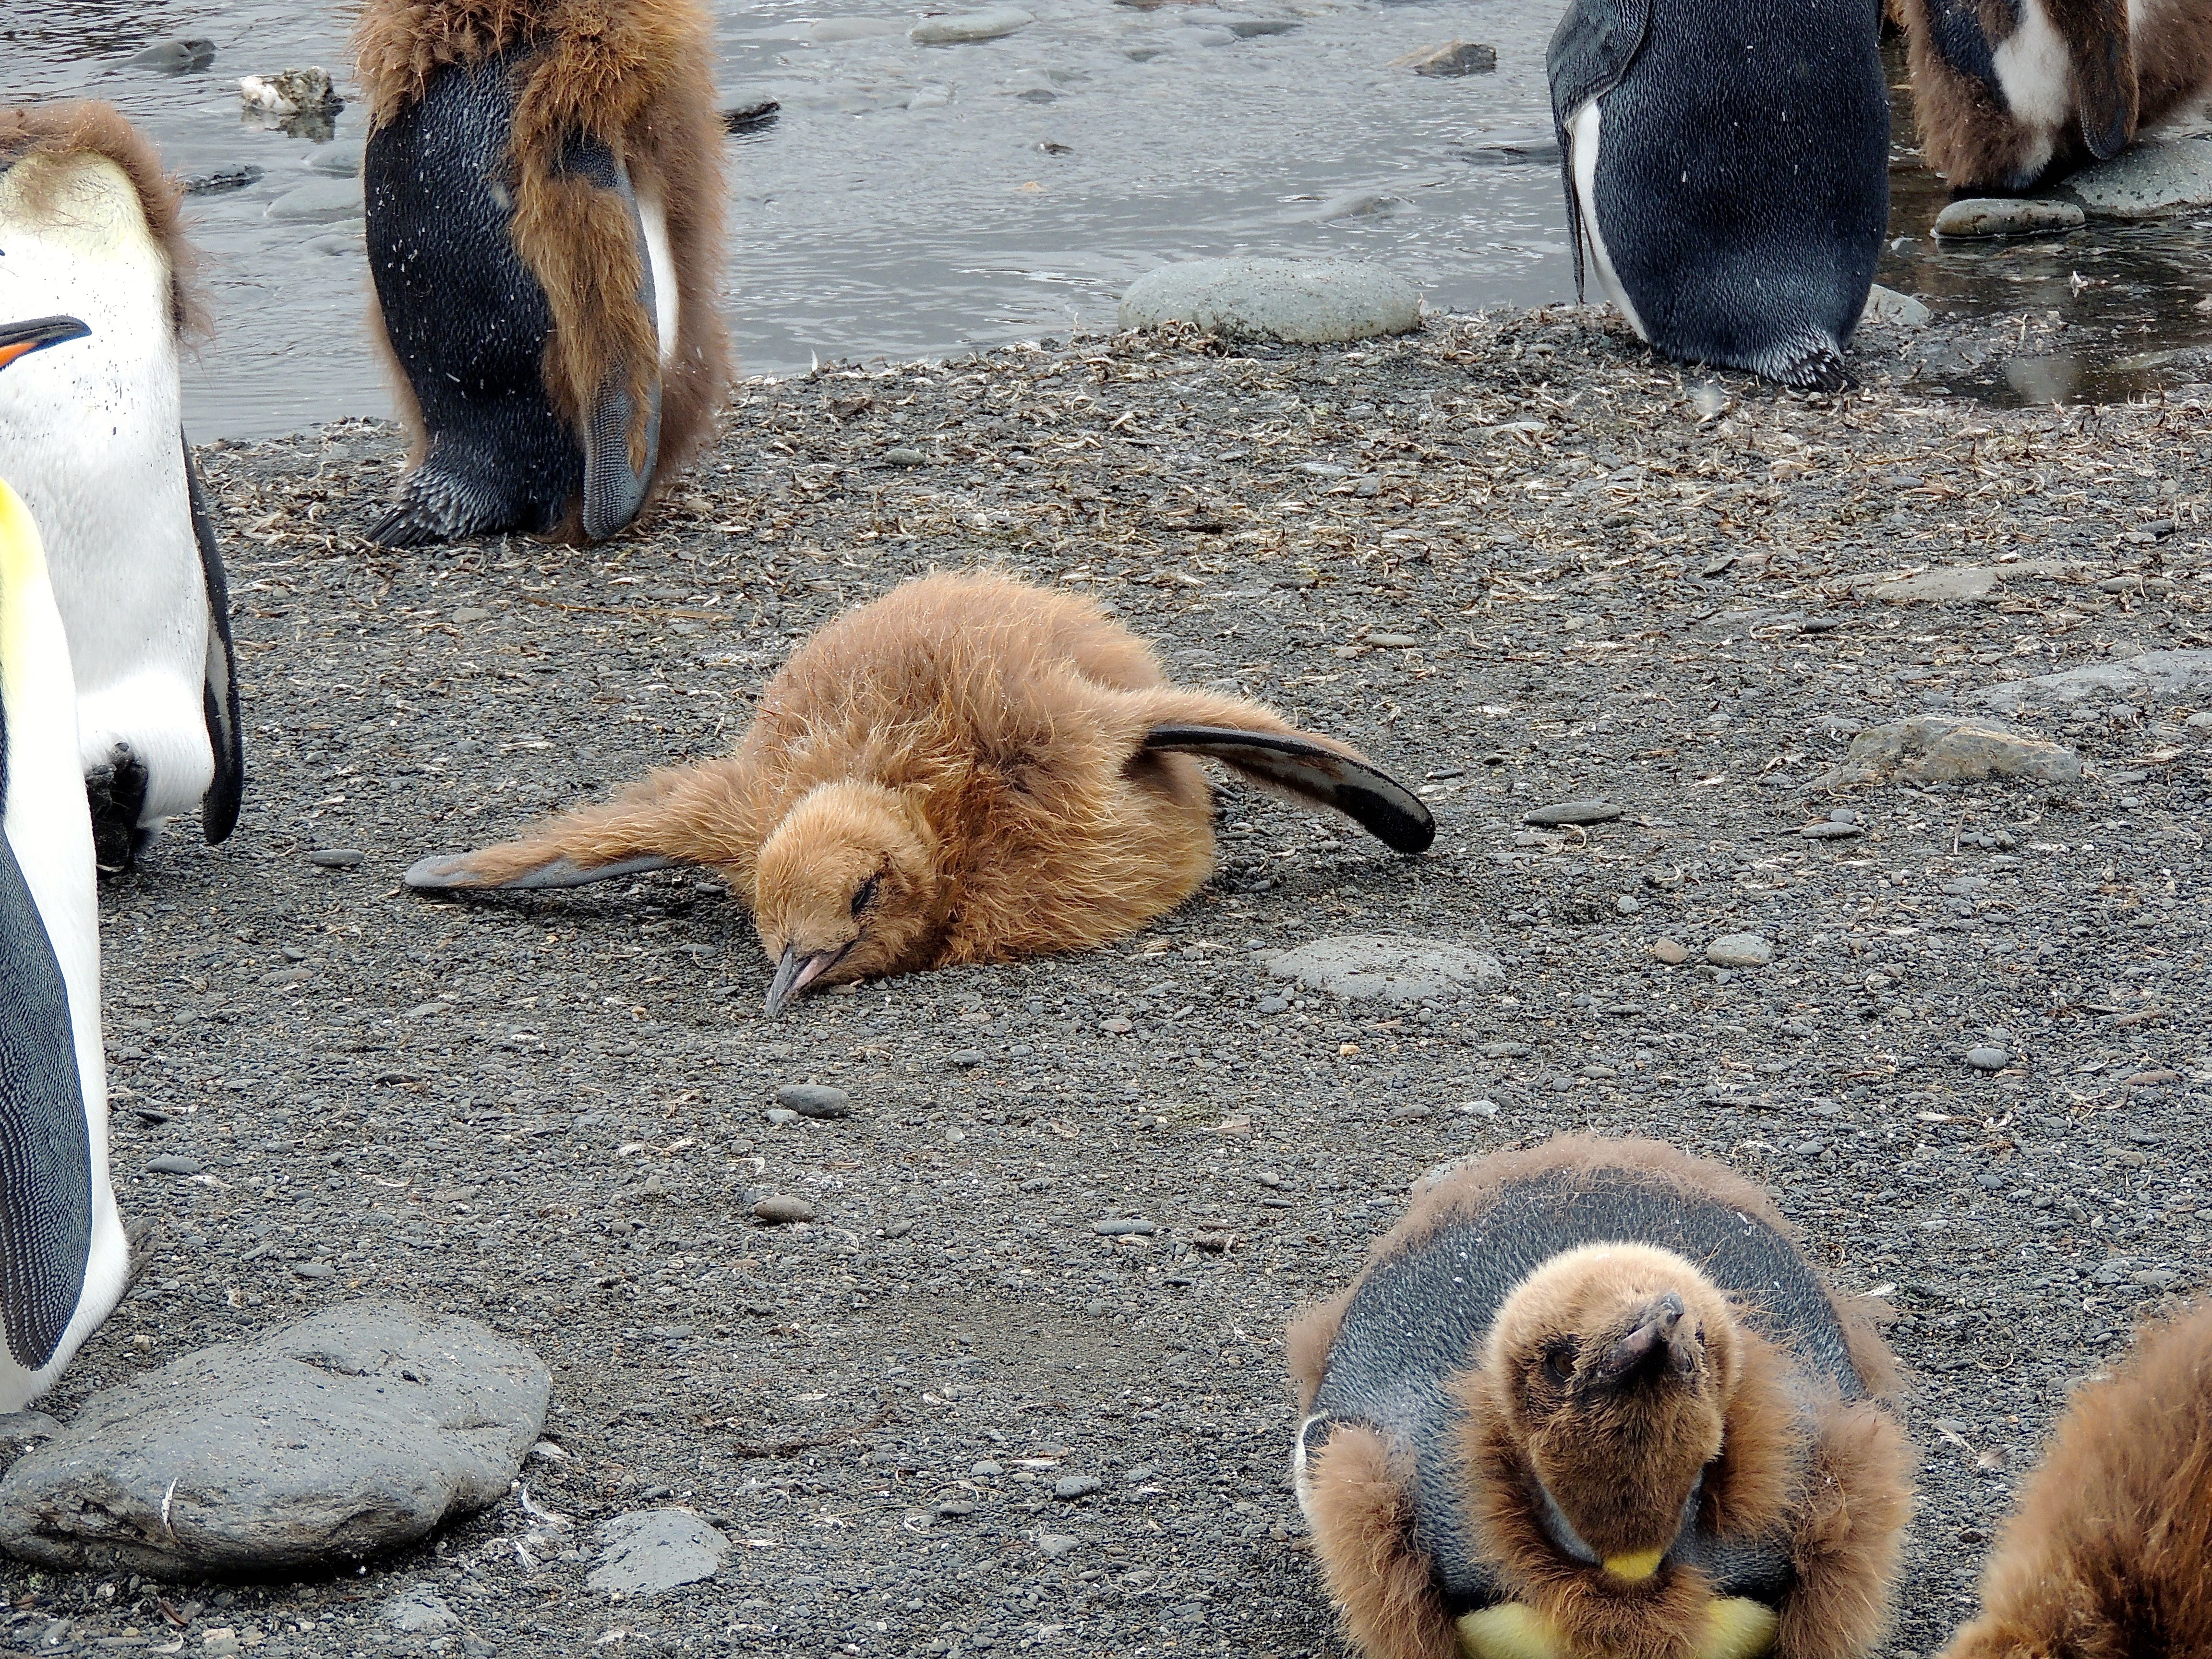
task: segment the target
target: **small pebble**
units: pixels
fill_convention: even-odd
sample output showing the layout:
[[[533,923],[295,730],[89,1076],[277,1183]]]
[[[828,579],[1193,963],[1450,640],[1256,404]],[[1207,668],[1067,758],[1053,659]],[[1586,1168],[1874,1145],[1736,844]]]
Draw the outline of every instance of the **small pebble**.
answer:
[[[1617,897],[1615,908],[1618,913],[1624,915],[1633,915],[1638,914],[1642,908],[1641,901],[1633,894],[1623,893]]]
[[[1002,1477],[1005,1473],[1004,1468],[994,1460],[987,1459],[975,1463],[971,1469],[971,1475],[977,1478],[990,1479]]]
[[[983,1064],[988,1058],[982,1050],[971,1048],[957,1051],[949,1057],[948,1064],[954,1068],[969,1069]]]
[[[1133,1021],[1123,1016],[1114,1016],[1103,1021],[1101,1029],[1108,1033],[1115,1035],[1126,1035],[1133,1032],[1135,1028]]]
[[[773,1107],[766,1109],[763,1114],[766,1121],[775,1127],[787,1127],[800,1121],[800,1114],[787,1108]]]
[[[1965,1057],[1967,1064],[1978,1070],[1991,1072],[2001,1070],[2011,1062],[2011,1055],[2005,1048],[1989,1046],[1982,1046],[1969,1049]]]
[[[494,613],[489,609],[478,606],[465,606],[456,610],[453,614],[452,620],[458,624],[466,624],[489,620]]]
[[[1044,1533],[1038,1535],[1037,1543],[1040,1553],[1048,1559],[1055,1559],[1064,1558],[1078,1547],[1079,1540],[1072,1535],[1052,1533]]]
[[[1540,806],[1523,814],[1522,823],[1533,825],[1587,825],[1618,820],[1622,815],[1622,808],[1601,799],[1583,799]]]
[[[1124,1236],[1151,1237],[1158,1231],[1157,1224],[1152,1221],[1135,1218],[1101,1218],[1091,1223],[1091,1229],[1094,1234],[1105,1237],[1121,1237]]]
[[[1534,1052],[1531,1044],[1516,1041],[1495,1041],[1485,1044],[1482,1052],[1486,1058],[1497,1059],[1524,1057]]]
[[[1103,1482],[1097,1477],[1084,1475],[1065,1475],[1054,1480],[1052,1489],[1054,1498],[1064,1501],[1073,1501],[1095,1494],[1102,1489]]]
[[[149,1173],[190,1176],[203,1174],[204,1168],[204,1163],[195,1158],[178,1154],[164,1154],[149,1160],[145,1167]]]
[[[1706,961],[1721,968],[1737,969],[1767,965],[1773,960],[1774,950],[1771,942],[1759,935],[1749,933],[1732,933],[1718,936],[1709,943],[1705,952]]]
[[[1656,960],[1668,965],[1680,965],[1687,961],[1690,953],[1684,945],[1671,938],[1662,938],[1653,942],[1650,948],[1650,953]]]
[[[343,848],[326,848],[310,850],[307,855],[311,865],[327,869],[349,869],[360,866],[365,860],[365,854],[359,849]]]
[[[926,465],[927,458],[920,450],[902,447],[887,449],[884,459],[888,465],[904,467],[919,467]]]
[[[1261,999],[1257,1006],[1257,1012],[1263,1015],[1279,1014],[1286,1012],[1290,1006],[1288,999],[1278,994],[1270,994]]]
[[[776,1105],[807,1117],[823,1120],[844,1119],[851,1115],[850,1097],[845,1091],[834,1085],[806,1083],[780,1085],[775,1094]]]
[[[815,1218],[815,1210],[811,1204],[797,1196],[775,1194],[760,1200],[751,1206],[751,1212],[759,1220],[767,1224],[781,1224],[810,1222]]]

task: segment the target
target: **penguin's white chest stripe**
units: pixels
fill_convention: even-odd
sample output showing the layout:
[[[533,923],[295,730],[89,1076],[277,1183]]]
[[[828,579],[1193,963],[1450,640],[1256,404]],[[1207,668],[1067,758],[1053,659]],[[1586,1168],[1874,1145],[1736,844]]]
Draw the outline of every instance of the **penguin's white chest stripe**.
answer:
[[[672,361],[677,347],[679,318],[679,299],[664,204],[656,194],[640,191],[637,197],[638,211],[644,233],[654,292],[660,361],[664,366]]]
[[[2062,130],[2073,119],[2072,68],[2069,55],[2041,0],[2021,0],[2019,28],[1996,46],[1991,58],[2009,110],[2021,124],[2033,127]]]
[[[1568,127],[1570,153],[1583,231],[1589,255],[1589,268],[1604,297],[1620,311],[1639,337],[1648,340],[1650,336],[1619,279],[1598,222],[1595,182],[1600,148],[1601,116],[1598,100],[1593,98],[1577,112]]]

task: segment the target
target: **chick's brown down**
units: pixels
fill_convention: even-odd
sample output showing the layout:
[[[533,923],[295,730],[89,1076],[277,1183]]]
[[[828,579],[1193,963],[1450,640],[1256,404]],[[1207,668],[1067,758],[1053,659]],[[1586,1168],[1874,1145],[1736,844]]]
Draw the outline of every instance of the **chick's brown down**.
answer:
[[[1371,1659],[1856,1659],[1885,1630],[1910,1496],[1908,1448],[1879,1398],[1893,1382],[1889,1359],[1869,1328],[1829,1294],[1761,1192],[1728,1170],[1656,1142],[1563,1137],[1525,1152],[1493,1154],[1435,1173],[1345,1292],[1295,1321],[1288,1334],[1291,1370],[1305,1414],[1295,1449],[1299,1497],[1348,1637]]]
[[[1944,1659],[2203,1659],[2212,1655],[2212,1306],[2200,1305],[2166,1325],[2148,1330],[2115,1375],[2082,1389],[2062,1421],[1992,1554],[1983,1579],[1983,1613],[1954,1637]]]
[[[1091,602],[990,574],[924,577],[836,619],[805,643],[763,691],[751,728],[728,758],[657,772],[608,803],[552,819],[520,841],[450,859],[425,859],[408,873],[410,885],[433,890],[565,885],[672,863],[712,866],[751,903],[762,943],[781,969],[771,1006],[812,984],[1085,948],[1127,933],[1188,898],[1213,868],[1212,799],[1199,757],[1212,757],[1261,786],[1349,813],[1401,852],[1423,850],[1434,826],[1419,799],[1336,740],[1300,732],[1257,703],[1168,684],[1153,651]]]

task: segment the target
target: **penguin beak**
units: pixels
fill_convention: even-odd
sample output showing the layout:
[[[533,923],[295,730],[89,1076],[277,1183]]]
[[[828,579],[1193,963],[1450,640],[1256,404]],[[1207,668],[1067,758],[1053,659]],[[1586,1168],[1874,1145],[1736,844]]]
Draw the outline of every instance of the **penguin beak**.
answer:
[[[53,316],[0,325],[0,369],[32,353],[54,344],[89,336],[91,330],[80,319],[67,316]]]
[[[1662,1295],[1640,1312],[1635,1328],[1607,1350],[1595,1370],[1595,1380],[1601,1383],[1624,1383],[1647,1372],[1656,1371],[1671,1364],[1675,1358],[1673,1338],[1686,1310],[1680,1297],[1671,1291]]]
[[[769,1018],[780,1017],[786,1006],[841,960],[851,947],[850,943],[838,948],[800,956],[794,946],[787,944],[781,954],[775,977],[765,999],[765,1012]]]

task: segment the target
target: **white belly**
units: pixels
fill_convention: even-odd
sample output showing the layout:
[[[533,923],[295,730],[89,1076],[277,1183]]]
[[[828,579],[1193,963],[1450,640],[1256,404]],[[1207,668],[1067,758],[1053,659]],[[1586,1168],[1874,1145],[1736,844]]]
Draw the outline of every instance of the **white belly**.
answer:
[[[2075,101],[2070,56],[2041,0],[2020,0],[2020,27],[1992,50],[1995,74],[2014,119],[2035,134],[2035,143],[2021,157],[2021,167],[2030,175],[2039,173],[2054,154],[2057,136],[2075,123]]]
[[[1568,126],[1569,156],[1573,173],[1586,253],[1586,268],[1603,297],[1622,313],[1640,338],[1649,339],[1648,332],[1619,279],[1598,222],[1595,197],[1595,177],[1599,151],[1601,117],[1598,100],[1593,98],[1578,111]]]
[[[59,162],[26,161],[0,177],[0,317],[74,314],[91,326],[91,337],[28,356],[0,374],[0,469],[29,507],[44,536],[54,599],[67,631],[79,695],[82,764],[97,764],[118,740],[130,743],[153,773],[149,821],[192,807],[214,775],[202,695],[209,623],[205,587],[191,522],[181,441],[181,400],[166,257],[148,230],[128,179],[104,157],[74,156]]]
[[[664,204],[657,194],[640,191],[637,198],[654,289],[660,363],[665,367],[672,361],[677,349],[680,316],[680,302]]]

